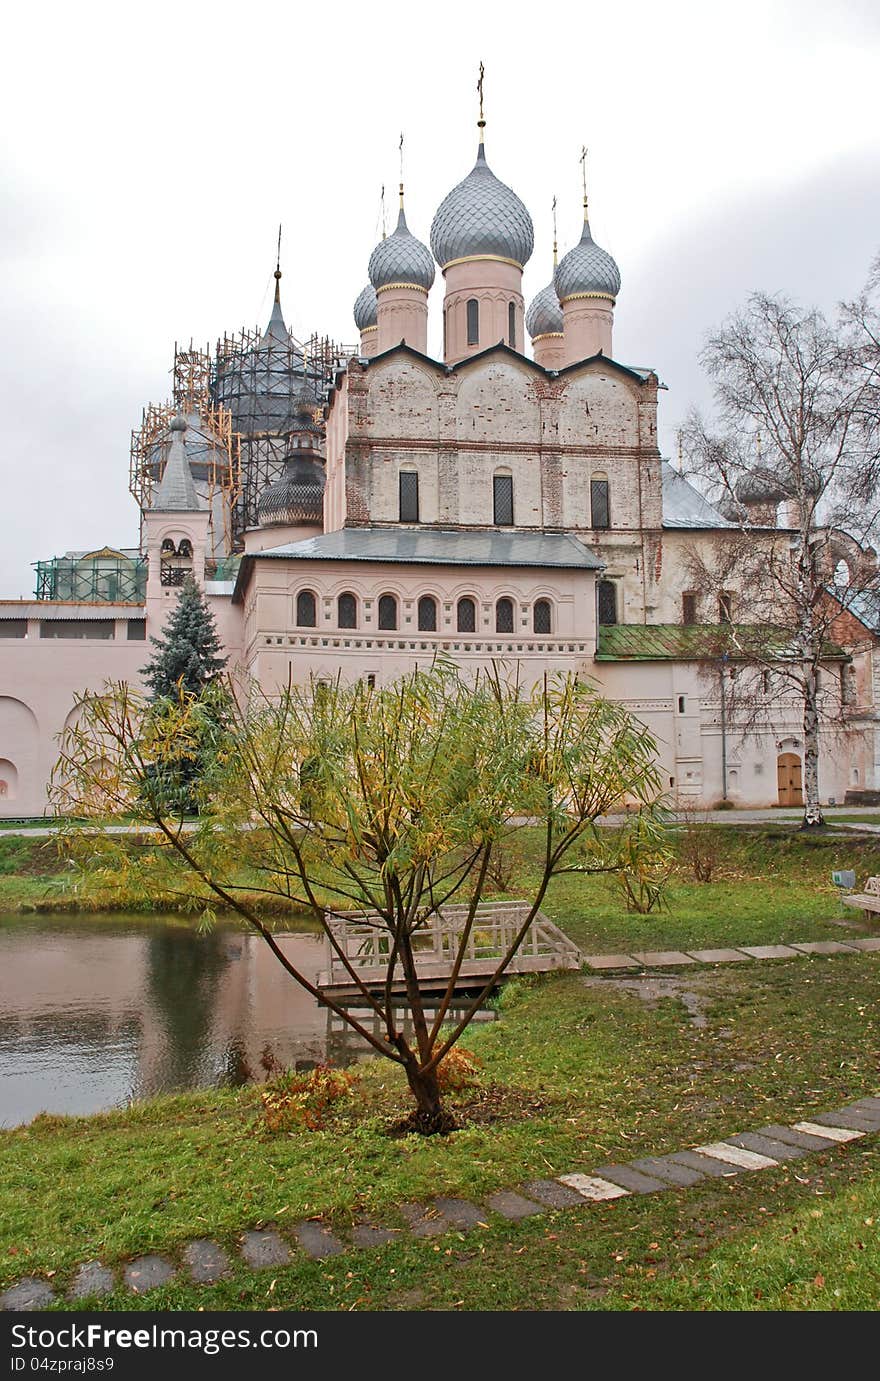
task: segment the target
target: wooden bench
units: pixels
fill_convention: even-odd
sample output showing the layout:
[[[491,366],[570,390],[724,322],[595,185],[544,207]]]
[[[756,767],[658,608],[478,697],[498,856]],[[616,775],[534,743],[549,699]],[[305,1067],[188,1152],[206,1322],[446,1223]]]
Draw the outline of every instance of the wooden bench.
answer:
[[[875,876],[867,879],[864,893],[854,893],[842,895],[841,899],[844,904],[862,910],[871,916],[880,916],[880,877]]]

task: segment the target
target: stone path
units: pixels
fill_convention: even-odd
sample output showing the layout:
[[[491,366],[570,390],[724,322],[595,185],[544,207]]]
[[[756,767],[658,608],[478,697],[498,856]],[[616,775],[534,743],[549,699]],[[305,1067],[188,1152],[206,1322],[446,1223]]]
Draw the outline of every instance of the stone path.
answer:
[[[306,1220],[294,1225],[286,1237],[276,1228],[263,1227],[244,1231],[239,1242],[240,1262],[252,1270],[283,1268],[298,1256],[320,1261],[347,1251],[367,1250],[404,1236],[423,1238],[490,1228],[493,1215],[512,1223],[553,1210],[582,1209],[589,1204],[690,1187],[711,1178],[728,1178],[765,1169],[880,1132],[880,1096],[867,1096],[843,1107],[788,1126],[774,1124],[676,1152],[570,1172],[552,1178],[529,1181],[518,1189],[496,1192],[482,1206],[461,1198],[439,1197],[427,1204],[405,1204],[398,1207],[402,1225],[396,1228],[365,1223],[356,1224],[345,1242],[318,1220]],[[165,1256],[149,1254],[123,1265],[121,1287],[135,1294],[143,1294],[180,1277],[208,1286],[228,1276],[233,1266],[225,1249],[215,1242],[203,1238],[184,1245],[178,1263]],[[0,1311],[44,1310],[59,1300],[50,1282],[34,1276],[23,1278],[0,1295]],[[119,1282],[118,1272],[100,1262],[92,1260],[79,1267],[65,1297],[69,1300],[98,1299],[112,1292]]]
[[[880,951],[880,936],[850,939],[845,942],[833,940],[810,941],[786,944],[747,946],[711,949],[647,951],[586,956],[583,963],[596,972],[628,969],[681,967],[699,964],[718,964],[748,961],[773,961],[801,957],[812,954],[820,955]]]

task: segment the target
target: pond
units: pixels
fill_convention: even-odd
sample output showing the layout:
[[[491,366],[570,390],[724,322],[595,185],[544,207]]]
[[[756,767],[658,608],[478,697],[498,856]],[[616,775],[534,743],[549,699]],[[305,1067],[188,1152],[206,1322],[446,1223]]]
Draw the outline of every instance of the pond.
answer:
[[[260,937],[223,923],[204,934],[179,917],[0,917],[0,1128],[26,1123],[40,1113],[90,1114],[162,1093],[265,1079],[272,1068],[308,1067],[319,1062],[347,1065],[371,1055],[370,1046],[324,1009],[288,976]],[[324,939],[318,931],[304,930],[276,936],[288,957],[311,980],[326,966]]]

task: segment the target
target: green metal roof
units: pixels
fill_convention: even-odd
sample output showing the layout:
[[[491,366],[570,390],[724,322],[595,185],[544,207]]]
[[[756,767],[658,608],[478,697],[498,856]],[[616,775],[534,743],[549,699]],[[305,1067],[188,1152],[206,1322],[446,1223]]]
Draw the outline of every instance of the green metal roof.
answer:
[[[485,565],[602,569],[603,563],[577,539],[570,535],[540,531],[456,530],[390,527],[386,528],[350,528],[249,554],[254,559],[322,560],[480,566]]]
[[[712,660],[727,655],[731,661],[748,660],[757,657],[781,659],[794,656],[791,630],[764,625],[725,625],[642,625],[628,624],[604,625],[599,627],[596,660],[605,661]],[[829,642],[825,646],[823,655],[830,659],[845,658],[847,654],[839,647]]]

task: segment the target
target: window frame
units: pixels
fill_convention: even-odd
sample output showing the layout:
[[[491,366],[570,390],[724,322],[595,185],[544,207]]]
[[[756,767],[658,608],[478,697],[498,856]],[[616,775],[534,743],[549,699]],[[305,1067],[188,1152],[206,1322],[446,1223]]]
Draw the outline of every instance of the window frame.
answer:
[[[472,596],[461,596],[456,603],[456,632],[463,634],[475,634],[477,630],[477,600]],[[462,612],[467,605],[471,611],[470,617],[473,626],[467,627],[462,625]]]
[[[379,596],[377,603],[377,627],[379,632],[397,632],[399,625],[399,602],[397,596],[390,592],[386,592]],[[389,625],[383,621],[383,606],[387,610],[389,600],[393,611],[393,623]]]
[[[424,594],[418,598],[417,609],[417,628],[419,632],[438,632],[438,601],[433,595]],[[431,612],[431,621],[430,626],[423,622],[423,609],[427,610],[430,605]]]
[[[343,591],[337,597],[337,628],[345,630],[356,630],[358,627],[358,597],[351,591]],[[353,622],[343,622],[341,608],[342,600],[351,600],[353,607]]]
[[[398,518],[401,523],[411,523],[418,524],[420,520],[419,474],[417,470],[408,468],[399,470],[398,481]],[[405,499],[404,493],[405,487],[411,491]]]
[[[597,623],[599,627],[610,627],[617,626],[619,622],[618,595],[617,582],[607,579],[599,579],[597,583]],[[609,620],[602,617],[603,611],[603,592],[608,592],[605,598],[610,598],[613,605],[613,619]]]
[[[539,636],[551,636],[553,631],[553,615],[552,604],[549,599],[542,597],[535,601],[532,610],[532,629],[533,633]],[[546,610],[548,627],[545,630],[538,627],[539,610]]]
[[[611,528],[610,484],[607,476],[601,474],[590,478],[590,525],[593,530],[606,531]],[[597,516],[603,517],[605,521],[597,521]]]
[[[295,627],[300,628],[317,628],[318,603],[316,593],[307,587],[297,592],[295,608]],[[301,618],[302,607],[301,601],[307,598],[311,599],[312,605],[312,622],[306,621]]]
[[[466,341],[468,346],[479,345],[480,329],[480,304],[478,298],[469,298],[466,303]]]
[[[509,597],[503,596],[498,599],[495,604],[495,631],[499,634],[513,634],[515,630],[515,620],[516,610],[514,601]],[[510,611],[509,617],[510,627],[505,629],[500,626],[501,621],[500,612],[502,605],[507,606]]]
[[[514,487],[512,474],[496,472],[493,475],[493,524],[497,527],[515,527]],[[502,483],[507,491],[508,497],[508,502],[505,508],[499,495],[499,489]],[[502,521],[498,515],[509,512],[509,521]]]

